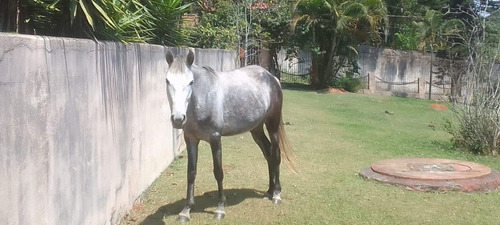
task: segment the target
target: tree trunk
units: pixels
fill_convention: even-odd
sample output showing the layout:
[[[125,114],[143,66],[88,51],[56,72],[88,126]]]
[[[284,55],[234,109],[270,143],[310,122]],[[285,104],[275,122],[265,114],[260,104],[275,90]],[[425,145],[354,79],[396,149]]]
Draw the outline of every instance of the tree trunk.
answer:
[[[270,72],[273,74],[280,80],[280,71],[278,61],[278,56],[277,56],[279,49],[278,51],[278,47],[275,46],[269,47],[270,61]]]
[[[18,5],[18,0],[9,0],[5,1],[1,1],[0,4],[0,31],[15,32],[16,30],[17,25],[17,21],[18,11],[17,13]]]
[[[450,92],[451,90],[450,97],[450,101],[453,102],[457,102],[459,98],[461,95],[461,75],[457,74],[451,74],[451,83]]]
[[[320,80],[322,88],[327,88],[329,85],[330,78],[333,76],[333,69],[334,59],[333,57],[335,52],[336,46],[336,37],[337,36],[333,35],[333,39],[327,49],[326,56],[327,57],[324,61],[326,62],[326,71],[324,71],[322,78]]]
[[[315,90],[319,82],[318,75],[318,70],[319,70],[318,66],[319,56],[313,53],[311,53],[311,67],[309,73],[310,71],[310,84]]]
[[[314,88],[316,88],[316,86],[318,83],[318,67],[319,55],[315,54],[316,53],[311,52],[311,67],[309,73],[310,71],[310,85]],[[315,43],[316,43],[316,31],[314,25],[312,28],[312,42]]]
[[[333,75],[335,61],[334,57],[337,49],[338,41],[335,34],[333,34],[329,37],[322,40],[328,40],[321,43],[321,41],[318,41],[320,51],[325,52],[322,54],[316,54],[312,53],[312,64],[310,72],[311,76],[311,84],[314,89],[319,89],[328,88],[329,84]],[[316,41],[314,26],[313,28],[313,41]]]
[[[498,144],[498,139],[500,136],[500,131],[497,131],[496,134],[494,134],[491,152],[493,156],[497,156],[498,154],[498,149],[497,142]]]

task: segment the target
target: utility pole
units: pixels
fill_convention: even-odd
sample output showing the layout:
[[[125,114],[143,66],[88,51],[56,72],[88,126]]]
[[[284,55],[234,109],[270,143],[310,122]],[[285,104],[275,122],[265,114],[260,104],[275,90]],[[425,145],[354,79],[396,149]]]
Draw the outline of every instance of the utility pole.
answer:
[[[432,87],[433,70],[433,57],[434,53],[432,44],[430,45],[431,49],[430,61],[429,78],[429,93],[428,97],[429,101],[431,99]]]

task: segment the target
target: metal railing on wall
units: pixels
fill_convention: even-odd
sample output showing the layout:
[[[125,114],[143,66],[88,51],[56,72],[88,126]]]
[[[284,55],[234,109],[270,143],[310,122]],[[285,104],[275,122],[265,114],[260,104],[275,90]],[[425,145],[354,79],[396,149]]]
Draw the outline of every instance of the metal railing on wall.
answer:
[[[366,77],[362,77],[361,81],[364,85],[366,89],[365,92],[370,93],[388,94],[403,97],[428,98],[428,85],[431,84],[422,77],[420,77],[412,81],[403,81],[399,82],[389,81],[383,79],[374,74],[368,74]],[[451,89],[451,85],[447,81],[439,80],[432,83],[431,93],[433,99],[447,100],[446,95],[449,91]]]
[[[310,72],[309,72],[311,65],[311,61],[310,54],[306,52],[299,52],[296,57],[292,58],[288,57],[285,50],[281,50],[277,55],[278,59],[278,67],[280,75],[280,79],[282,83],[293,84],[309,85],[310,79]]]

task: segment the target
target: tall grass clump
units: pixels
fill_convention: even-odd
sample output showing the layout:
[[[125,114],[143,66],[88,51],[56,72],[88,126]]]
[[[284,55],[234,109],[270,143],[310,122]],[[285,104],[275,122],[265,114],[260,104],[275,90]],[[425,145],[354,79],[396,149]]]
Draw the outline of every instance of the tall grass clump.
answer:
[[[467,58],[468,68],[462,81],[463,85],[462,90],[462,98],[453,104],[452,109],[455,115],[455,120],[447,122],[445,127],[449,133],[453,135],[453,141],[456,147],[479,154],[494,155],[498,155],[500,144],[500,37],[498,19],[500,19],[500,11],[497,12],[485,17],[474,15],[469,34],[461,36],[463,42],[468,48],[469,53]]]

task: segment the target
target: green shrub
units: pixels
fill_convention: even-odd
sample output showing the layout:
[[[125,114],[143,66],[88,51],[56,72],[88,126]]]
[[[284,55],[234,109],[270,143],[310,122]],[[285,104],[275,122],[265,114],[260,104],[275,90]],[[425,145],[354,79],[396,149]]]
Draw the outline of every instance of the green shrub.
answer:
[[[462,118],[454,123],[449,120],[445,121],[444,126],[445,130],[452,135],[452,142],[455,147],[462,150],[471,152],[475,154],[488,155],[497,155],[499,143],[494,137],[496,134],[496,128],[489,118],[480,115],[468,114],[462,114]]]
[[[361,82],[358,78],[348,77],[342,77],[340,78],[339,78],[334,81],[332,86],[335,88],[340,88],[346,91],[351,92],[356,92],[361,89]]]

